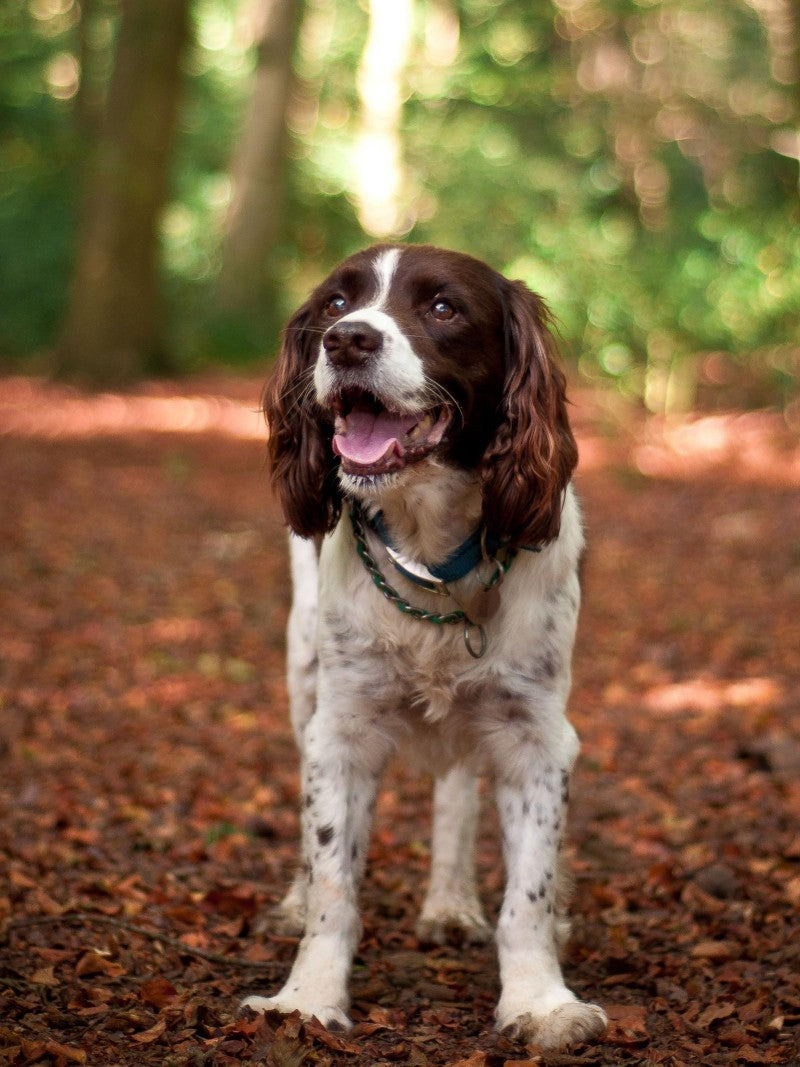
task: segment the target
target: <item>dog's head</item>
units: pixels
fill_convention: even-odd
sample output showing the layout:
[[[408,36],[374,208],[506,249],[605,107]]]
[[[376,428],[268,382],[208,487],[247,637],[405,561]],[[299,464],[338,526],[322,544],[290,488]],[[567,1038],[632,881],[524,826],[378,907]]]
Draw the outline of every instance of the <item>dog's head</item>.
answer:
[[[489,532],[512,546],[549,541],[558,534],[562,496],[578,458],[566,411],[564,376],[555,361],[547,311],[540,297],[469,256],[428,246],[383,246],[368,249],[345,260],[317,289],[286,325],[278,363],[265,391],[264,409],[269,424],[272,477],[291,528],[303,537],[330,531],[338,519],[343,493],[372,495],[401,486],[421,464],[436,462],[478,472],[482,486],[484,522]]]

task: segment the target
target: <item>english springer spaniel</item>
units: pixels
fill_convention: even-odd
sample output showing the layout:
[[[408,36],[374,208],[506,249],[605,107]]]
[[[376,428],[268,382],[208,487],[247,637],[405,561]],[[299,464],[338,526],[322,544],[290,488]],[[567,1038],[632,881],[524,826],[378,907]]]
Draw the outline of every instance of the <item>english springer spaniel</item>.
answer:
[[[348,1027],[348,975],[361,932],[356,898],[366,859],[371,816],[382,770],[396,749],[407,750],[436,777],[430,882],[417,927],[421,941],[441,942],[455,927],[467,941],[491,936],[476,890],[473,857],[478,806],[476,775],[484,770],[494,778],[508,882],[496,932],[502,990],[495,1017],[499,1029],[547,1048],[560,1048],[598,1036],[608,1021],[601,1007],[579,1001],[563,982],[557,951],[567,936],[566,880],[560,867],[570,772],[578,750],[577,735],[565,715],[580,594],[578,568],[583,542],[580,513],[570,481],[578,456],[565,408],[565,379],[555,360],[542,299],[469,256],[428,246],[379,246],[349,257],[319,286],[286,326],[279,362],[264,394],[273,482],[289,525],[295,594],[288,627],[288,677],[292,719],[302,761],[302,869],[278,910],[283,930],[305,931],[285,986],[272,997],[251,996],[243,1003],[258,1011],[299,1012],[332,1028]]]

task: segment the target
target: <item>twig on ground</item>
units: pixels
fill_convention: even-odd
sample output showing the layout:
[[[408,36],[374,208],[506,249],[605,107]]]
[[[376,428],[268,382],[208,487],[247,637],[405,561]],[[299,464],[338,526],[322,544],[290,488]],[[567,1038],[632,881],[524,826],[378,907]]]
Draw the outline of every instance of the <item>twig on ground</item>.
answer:
[[[41,925],[55,925],[66,923],[79,925],[84,923],[109,926],[133,934],[145,937],[181,952],[197,957],[206,961],[244,969],[265,970],[283,965],[276,961],[256,961],[209,951],[187,944],[178,938],[167,935],[158,930],[145,927],[120,919],[98,913],[84,912],[68,912],[59,915],[37,916],[11,921],[6,928],[5,935],[22,931],[26,928]]]

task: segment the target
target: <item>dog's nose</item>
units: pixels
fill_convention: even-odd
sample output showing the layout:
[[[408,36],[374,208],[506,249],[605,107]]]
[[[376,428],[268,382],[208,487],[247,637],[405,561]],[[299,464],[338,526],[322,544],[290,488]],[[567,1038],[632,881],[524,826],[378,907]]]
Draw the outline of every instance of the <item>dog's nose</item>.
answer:
[[[341,367],[363,366],[383,346],[383,334],[366,322],[354,320],[340,323],[329,328],[323,338],[322,344],[331,363]]]

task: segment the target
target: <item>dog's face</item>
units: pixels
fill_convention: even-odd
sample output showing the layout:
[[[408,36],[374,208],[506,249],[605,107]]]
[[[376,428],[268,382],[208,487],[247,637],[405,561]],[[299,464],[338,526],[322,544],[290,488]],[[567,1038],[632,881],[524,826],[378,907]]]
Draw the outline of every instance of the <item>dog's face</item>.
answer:
[[[451,252],[414,247],[403,250],[391,248],[356,255],[331,275],[312,298],[316,326],[323,331],[313,374],[317,399],[323,411],[332,413],[334,421],[333,449],[345,474],[375,482],[438,453],[462,465],[477,464],[494,426],[503,386],[503,313],[500,294],[501,280],[485,265]]]
[[[273,474],[289,523],[302,536],[329,531],[339,515],[342,491],[356,495],[401,486],[419,464],[436,462],[476,471],[482,480],[486,527],[512,543],[548,540],[557,534],[561,494],[575,465],[576,453],[564,406],[564,378],[552,359],[546,312],[540,299],[518,282],[510,282],[483,263],[464,255],[429,246],[377,246],[346,259],[316,290],[287,326],[278,365],[265,393]]]

